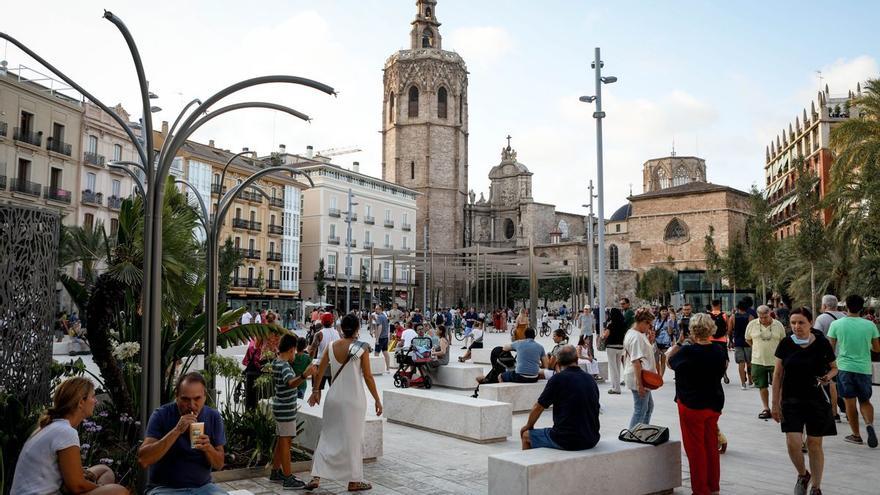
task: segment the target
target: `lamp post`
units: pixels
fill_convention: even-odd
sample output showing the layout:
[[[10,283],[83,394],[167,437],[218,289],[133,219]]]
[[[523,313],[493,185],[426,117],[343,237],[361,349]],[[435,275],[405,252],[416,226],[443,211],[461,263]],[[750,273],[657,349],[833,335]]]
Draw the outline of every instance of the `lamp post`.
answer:
[[[594,188],[592,178],[589,183],[589,195],[590,201],[588,205],[581,205],[589,208],[589,212],[587,232],[588,254],[588,269],[589,273],[588,280],[589,285],[588,289],[589,297],[589,304],[591,308],[595,302],[594,286],[593,282],[594,266],[593,248],[594,244],[593,237],[593,201],[597,196],[593,194]]]
[[[349,314],[351,310],[350,305],[351,282],[352,270],[351,250],[352,240],[352,230],[351,226],[353,213],[352,208],[359,204],[353,201],[354,195],[351,188],[349,188],[347,196],[348,202],[348,210],[345,222],[347,223],[346,252],[346,263],[345,268],[347,277],[346,296],[346,314]]]
[[[602,63],[600,55],[600,48],[596,46],[594,60],[591,65],[595,72],[595,96],[580,96],[579,101],[587,103],[595,102],[596,106],[593,116],[596,120],[597,179],[598,211],[598,262],[599,268],[598,272],[599,284],[598,290],[599,328],[603,328],[605,316],[605,263],[604,240],[604,189],[603,164],[602,119],[607,115],[602,111],[601,100],[601,94],[602,84],[610,84],[618,81],[616,76],[601,76]]]

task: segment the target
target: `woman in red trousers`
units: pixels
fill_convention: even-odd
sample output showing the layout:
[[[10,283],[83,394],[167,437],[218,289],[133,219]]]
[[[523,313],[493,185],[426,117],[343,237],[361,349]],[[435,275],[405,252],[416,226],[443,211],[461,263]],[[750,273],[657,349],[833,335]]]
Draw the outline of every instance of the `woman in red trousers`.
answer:
[[[669,349],[667,355],[669,367],[675,371],[676,401],[678,406],[682,439],[690,468],[692,491],[695,495],[715,494],[720,492],[720,468],[718,438],[718,422],[724,403],[724,395],[721,381],[727,368],[728,354],[725,347],[710,340],[717,327],[708,314],[698,314],[691,317],[689,329],[691,341],[685,341],[684,345],[677,343]]]

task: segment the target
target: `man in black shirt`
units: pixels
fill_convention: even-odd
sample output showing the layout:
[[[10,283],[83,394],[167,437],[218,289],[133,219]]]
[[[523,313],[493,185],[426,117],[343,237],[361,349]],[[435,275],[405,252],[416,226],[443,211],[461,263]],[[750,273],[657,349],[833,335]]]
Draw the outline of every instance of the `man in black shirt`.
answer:
[[[562,450],[584,450],[592,448],[598,443],[600,437],[599,428],[599,393],[595,380],[578,366],[577,352],[574,346],[566,345],[557,353],[557,361],[560,371],[551,377],[529,415],[527,423],[521,430],[522,450],[534,448],[550,448]],[[544,410],[553,406],[553,428],[534,429],[534,425]]]

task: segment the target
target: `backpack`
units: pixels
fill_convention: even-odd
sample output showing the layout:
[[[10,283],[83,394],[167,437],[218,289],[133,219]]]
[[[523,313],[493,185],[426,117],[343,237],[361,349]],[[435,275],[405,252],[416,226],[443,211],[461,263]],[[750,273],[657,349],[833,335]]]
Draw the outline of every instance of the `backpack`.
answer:
[[[723,338],[727,335],[727,323],[724,317],[724,313],[721,312],[717,314],[710,314],[716,326],[716,331],[712,338],[718,339]]]

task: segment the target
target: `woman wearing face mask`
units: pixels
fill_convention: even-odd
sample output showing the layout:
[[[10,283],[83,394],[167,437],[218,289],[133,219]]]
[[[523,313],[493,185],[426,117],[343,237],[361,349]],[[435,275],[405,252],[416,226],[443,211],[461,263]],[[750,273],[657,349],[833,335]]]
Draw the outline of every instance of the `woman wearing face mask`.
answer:
[[[788,454],[798,473],[794,493],[804,495],[811,484],[810,495],[821,495],[821,485],[824,463],[822,440],[823,436],[835,436],[837,432],[830,401],[823,388],[838,373],[834,352],[830,343],[821,332],[812,330],[812,313],[806,308],[798,308],[790,311],[791,336],[782,340],[775,351],[776,363],[774,370],[771,413],[774,420],[781,423],[781,427],[786,436]],[[807,435],[806,443],[809,460],[809,471],[805,464],[802,449],[802,435],[805,428]]]

